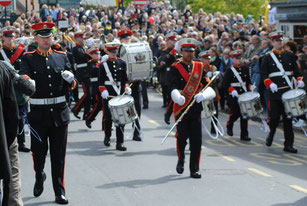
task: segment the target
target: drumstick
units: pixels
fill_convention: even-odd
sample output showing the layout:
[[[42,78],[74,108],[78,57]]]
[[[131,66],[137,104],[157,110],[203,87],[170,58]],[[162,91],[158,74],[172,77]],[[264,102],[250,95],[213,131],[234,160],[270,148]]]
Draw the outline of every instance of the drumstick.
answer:
[[[121,95],[120,99],[125,95],[126,91],[123,91],[125,92]],[[132,83],[128,86],[131,87],[133,83]]]
[[[254,93],[254,87],[252,90],[252,93]],[[253,86],[255,86],[255,83],[257,82],[254,82]]]
[[[281,87],[278,87],[278,89],[285,89],[289,87],[290,86],[285,86]]]

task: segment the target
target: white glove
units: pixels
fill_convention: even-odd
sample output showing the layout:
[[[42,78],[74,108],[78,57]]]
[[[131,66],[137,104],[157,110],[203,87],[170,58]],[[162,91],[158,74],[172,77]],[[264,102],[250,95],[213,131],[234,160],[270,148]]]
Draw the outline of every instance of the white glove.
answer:
[[[305,85],[303,81],[302,82],[301,80],[297,82],[297,86],[300,88],[304,88]]]
[[[270,86],[270,90],[271,88],[272,93],[274,93],[278,91],[278,88],[276,84],[275,83],[271,83]]]
[[[103,99],[107,99],[109,95],[108,91],[106,90],[104,90],[101,94],[101,95]]]
[[[177,41],[174,46],[174,48],[178,53],[180,49],[179,46],[179,42]]]
[[[255,85],[251,85],[250,88],[251,91],[253,91],[257,88],[256,87]]]
[[[239,96],[237,90],[233,90],[231,94],[233,98],[236,97],[238,97]]]
[[[203,93],[199,93],[195,95],[194,98],[195,100],[196,98],[196,102],[199,103],[205,100],[206,98],[204,94]]]
[[[69,83],[71,84],[73,82],[74,78],[74,74],[71,72],[66,70],[61,73],[63,79]]]
[[[129,87],[125,87],[125,90],[126,94],[131,95],[132,93],[132,89]]]
[[[103,63],[107,61],[109,57],[107,54],[101,57],[101,62]]]
[[[174,89],[171,93],[172,100],[176,103],[181,106],[184,105],[185,101],[185,97],[182,95],[180,93],[177,89]]]
[[[212,72],[210,71],[208,72],[207,72],[206,76],[210,78],[212,77]]]

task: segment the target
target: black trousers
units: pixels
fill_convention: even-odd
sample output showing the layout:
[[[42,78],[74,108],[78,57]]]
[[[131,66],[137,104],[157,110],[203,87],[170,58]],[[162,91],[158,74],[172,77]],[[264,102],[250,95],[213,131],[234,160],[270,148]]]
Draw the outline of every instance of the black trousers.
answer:
[[[220,97],[220,101],[219,99],[220,105],[222,110],[225,109],[225,99],[226,101],[225,89],[223,88],[218,88],[218,90]],[[218,107],[215,108],[218,109]]]
[[[90,87],[91,83],[89,78],[87,79],[82,79],[81,83],[84,93],[83,95],[76,104],[72,110],[77,113],[79,113],[82,108],[84,108],[84,114],[88,114],[90,110],[91,102],[91,98]]]
[[[18,124],[18,131],[17,138],[18,144],[19,146],[24,144],[25,142],[25,135],[24,131],[22,131],[24,127],[24,117],[20,117]]]
[[[229,116],[229,118],[226,125],[227,127],[227,129],[233,129],[233,125],[235,121],[239,118],[240,118],[240,126],[241,132],[240,136],[243,137],[249,136],[248,135],[248,120],[243,118],[241,114],[241,113],[238,102],[237,103],[237,98],[233,98],[232,96],[228,96],[227,104],[230,109]]]
[[[133,82],[132,87],[131,85],[132,92],[132,96],[134,99],[135,108],[137,112],[139,119],[136,119],[135,123],[138,128],[141,129],[140,125],[139,120],[141,117],[141,99],[140,95],[141,97],[140,81],[136,82]],[[134,136],[139,136],[140,134],[138,130],[136,128],[134,131]]]
[[[98,114],[102,109],[103,105],[103,101],[101,96],[100,93],[96,93],[94,99],[95,99],[95,103],[92,110],[87,114],[87,120],[91,122],[93,122],[96,118],[96,117]]]
[[[105,134],[105,137],[109,138],[111,137],[112,127],[112,118],[108,105],[109,100],[105,99],[103,101],[103,122],[104,126],[103,126]],[[123,135],[124,129],[124,125],[120,125],[116,126],[116,140],[117,144],[120,144],[124,142],[124,133]]]
[[[42,143],[34,137],[31,132],[31,149],[33,157],[34,164],[35,176],[38,179],[42,178],[42,173],[44,169],[45,161],[48,150],[48,143],[49,145],[51,163],[52,177],[53,187],[55,195],[65,195],[64,171],[65,165],[66,148],[67,144],[68,125],[56,127],[53,122],[51,116],[50,119],[46,119],[44,125],[36,124],[31,124],[31,126],[38,134],[42,141]]]
[[[142,90],[141,90],[143,102],[143,106],[148,107],[149,102],[148,98],[147,87],[147,83],[145,80],[141,82],[141,84]]]
[[[202,132],[201,115],[199,114],[193,114],[187,113],[183,118],[181,122],[177,125],[177,131],[176,135],[177,139],[177,146],[176,144],[178,158],[179,160],[183,160],[185,159],[185,155],[184,151],[187,144],[187,139],[189,139],[191,153],[190,156],[190,172],[195,172],[199,171],[199,166],[201,153],[202,137]],[[181,114],[176,117],[179,118]]]
[[[216,120],[218,117],[218,100],[216,101],[214,101],[214,105],[216,112],[214,115],[216,118]],[[211,130],[213,130],[214,126],[212,121],[211,124]],[[217,120],[216,121],[214,118],[214,123],[217,124]]]
[[[270,131],[269,136],[273,138],[274,136],[279,123],[280,117],[281,116],[283,117],[283,121],[284,139],[285,137],[284,145],[285,147],[292,146],[293,146],[294,140],[294,135],[292,125],[292,118],[287,118],[283,104],[281,100],[269,100],[269,123]]]
[[[163,105],[164,106],[168,106],[170,101],[170,99],[169,86],[166,84],[161,84],[162,89]]]

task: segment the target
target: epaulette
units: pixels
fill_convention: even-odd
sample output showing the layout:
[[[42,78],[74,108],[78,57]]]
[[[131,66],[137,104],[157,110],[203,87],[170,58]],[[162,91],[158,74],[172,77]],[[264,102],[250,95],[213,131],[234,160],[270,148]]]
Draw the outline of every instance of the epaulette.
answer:
[[[274,51],[269,51],[264,54],[267,55],[273,52]]]
[[[30,54],[32,54],[36,52],[36,50],[32,51],[24,52],[23,55]]]
[[[67,55],[66,52],[55,50],[53,50],[54,52],[62,54]]]
[[[171,64],[173,65],[170,66],[175,66],[176,68],[176,65],[180,62],[178,61]]]

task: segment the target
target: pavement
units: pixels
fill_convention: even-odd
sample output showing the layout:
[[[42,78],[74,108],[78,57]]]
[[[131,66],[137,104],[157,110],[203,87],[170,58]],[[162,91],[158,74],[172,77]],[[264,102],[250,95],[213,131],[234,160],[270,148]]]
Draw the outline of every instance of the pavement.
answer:
[[[148,89],[150,102],[149,109],[142,110],[141,123],[144,138],[142,142],[138,142],[128,139],[132,133],[131,124],[125,126],[125,144],[128,148],[126,152],[115,151],[115,131],[111,138],[111,147],[105,147],[103,143],[104,135],[101,129],[101,112],[90,130],[86,127],[84,121],[78,120],[71,114],[72,121],[69,126],[65,174],[65,180],[66,194],[69,200],[69,205],[78,206],[200,206],[307,206],[307,138],[299,132],[295,132],[295,147],[299,150],[298,154],[283,153],[283,131],[278,129],[272,147],[265,147],[265,139],[267,135],[262,129],[262,125],[256,121],[249,121],[249,135],[252,139],[251,143],[240,141],[239,120],[234,127],[234,136],[230,137],[226,135],[215,140],[210,138],[203,128],[203,137],[202,156],[200,162],[202,179],[193,179],[189,177],[189,153],[187,145],[186,152],[185,172],[181,175],[177,174],[175,169],[177,161],[174,133],[173,132],[162,146],[160,142],[169,130],[174,122],[172,117],[171,125],[166,125],[163,120],[162,96],[153,89]],[[25,206],[44,206],[55,205],[51,178],[50,159],[48,154],[45,169],[47,176],[44,193],[36,199],[33,195],[34,175],[32,158],[30,153],[20,153],[20,157],[22,177],[22,195]],[[219,120],[225,132],[227,114],[221,112]],[[210,127],[210,120],[203,120],[204,125]],[[26,143],[29,147],[29,138]]]

